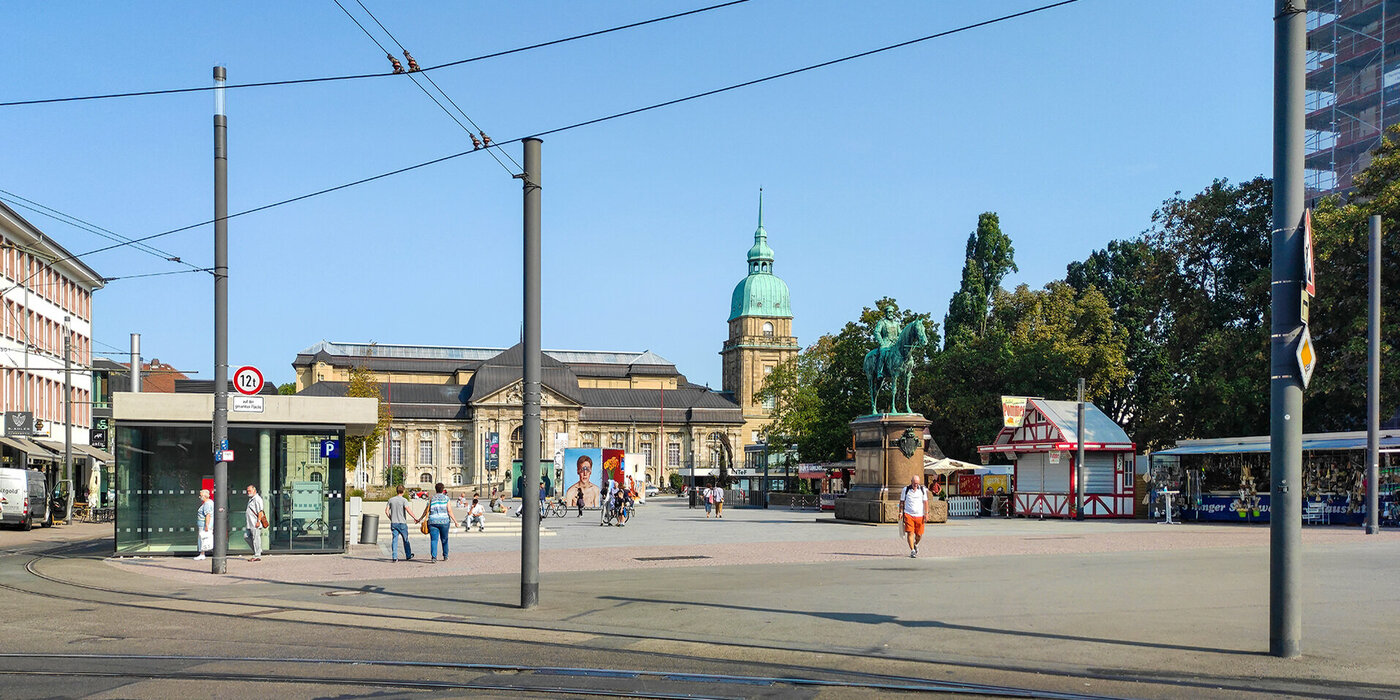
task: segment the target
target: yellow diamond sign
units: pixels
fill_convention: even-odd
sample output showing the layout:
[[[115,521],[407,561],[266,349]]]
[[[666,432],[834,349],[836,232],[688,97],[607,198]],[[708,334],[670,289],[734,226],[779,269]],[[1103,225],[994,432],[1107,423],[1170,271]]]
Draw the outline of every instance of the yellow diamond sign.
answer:
[[[1305,326],[1302,330],[1296,353],[1302,382],[1305,388],[1307,387],[1317,362],[1316,350],[1311,340],[1309,329]]]

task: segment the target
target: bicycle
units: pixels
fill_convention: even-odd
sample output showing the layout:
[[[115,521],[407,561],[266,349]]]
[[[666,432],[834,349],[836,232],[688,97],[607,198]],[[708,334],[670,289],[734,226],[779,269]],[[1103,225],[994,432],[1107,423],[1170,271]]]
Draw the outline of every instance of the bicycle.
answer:
[[[602,519],[599,526],[612,526],[617,524],[618,512],[615,505],[610,501],[602,506]]]
[[[541,514],[559,518],[563,518],[567,510],[566,504],[561,499],[552,499],[541,507]]]

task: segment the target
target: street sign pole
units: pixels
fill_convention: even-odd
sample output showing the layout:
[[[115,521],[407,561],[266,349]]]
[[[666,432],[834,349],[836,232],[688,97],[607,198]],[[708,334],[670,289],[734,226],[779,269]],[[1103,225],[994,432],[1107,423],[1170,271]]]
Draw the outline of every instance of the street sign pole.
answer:
[[[1270,447],[1271,481],[1270,550],[1270,655],[1291,659],[1301,654],[1301,465],[1303,382],[1294,345],[1306,329],[1301,323],[1299,304],[1303,271],[1304,180],[1306,0],[1276,0],[1275,33],[1274,114],[1270,387],[1271,391]]]
[[[214,70],[215,87],[214,153],[214,286],[215,308],[214,339],[214,399],[212,440],[214,445],[226,445],[228,436],[227,296],[228,292],[227,221],[227,122],[224,112],[224,86],[226,82],[226,67],[216,66]],[[224,575],[227,571],[228,501],[228,466],[221,453],[214,466],[214,544],[211,573]]]
[[[1366,506],[1365,534],[1377,534],[1379,530],[1379,440],[1380,400],[1380,329],[1381,313],[1380,298],[1381,276],[1381,216],[1373,215],[1369,219],[1368,314],[1367,443]]]
[[[541,302],[541,139],[527,138],[523,140],[524,168],[521,176],[524,198],[523,227],[524,281],[522,388],[523,488],[522,528],[521,609],[537,607],[539,600],[539,564],[540,496],[538,486],[540,481],[541,405],[541,337],[540,324]]]

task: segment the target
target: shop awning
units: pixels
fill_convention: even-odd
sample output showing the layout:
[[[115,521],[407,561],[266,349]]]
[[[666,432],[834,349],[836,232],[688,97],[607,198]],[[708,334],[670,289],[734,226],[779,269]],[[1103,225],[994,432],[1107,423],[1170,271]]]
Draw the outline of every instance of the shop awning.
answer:
[[[1152,453],[1154,455],[1239,454],[1270,452],[1270,436],[1252,436],[1239,438],[1224,438],[1181,441],[1177,447]],[[1303,435],[1302,451],[1323,451],[1362,450],[1366,448],[1366,434],[1362,432],[1322,433]],[[1380,448],[1400,448],[1400,431],[1387,430],[1380,433]]]
[[[13,437],[0,437],[0,443],[27,454],[33,457],[38,457],[46,459],[52,458],[54,453],[40,444],[25,438]]]

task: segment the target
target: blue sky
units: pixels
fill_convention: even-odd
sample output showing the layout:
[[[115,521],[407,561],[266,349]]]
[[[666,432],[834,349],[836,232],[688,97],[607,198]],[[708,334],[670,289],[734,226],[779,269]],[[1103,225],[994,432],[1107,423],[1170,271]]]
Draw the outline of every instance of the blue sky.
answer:
[[[1198,191],[1219,176],[1239,181],[1270,171],[1272,24],[1267,2],[1084,0],[1074,5],[718,96],[547,137],[543,145],[544,347],[653,351],[677,363],[691,380],[718,387],[730,292],[744,274],[761,185],[776,272],[791,285],[795,332],[804,345],[837,328],[882,295],[941,318],[958,283],[965,241],[982,211],[997,211],[1021,267],[1005,284],[1043,285],[1107,241],[1140,233],[1163,198]],[[294,354],[321,339],[508,347],[520,336],[520,184],[482,152],[396,177],[231,221],[230,363],[258,365],[272,382],[290,381]],[[710,13],[434,72],[433,77],[492,138],[503,141],[1035,7],[1040,2],[754,0]],[[388,61],[332,1],[223,3],[14,0],[0,5],[0,100],[206,85],[214,64],[226,64],[231,83],[381,71]],[[212,217],[212,96],[192,94],[0,109],[0,187],[134,238]],[[463,150],[467,136],[405,77],[230,91],[230,210],[241,210]],[[364,2],[425,66],[704,6],[704,0],[685,2]],[[195,274],[114,281],[95,298],[96,350],[125,349],[129,332],[143,333],[144,354],[209,378],[212,370],[212,277]],[[153,257],[122,248],[86,260],[107,277],[179,269]],[[152,241],[202,267],[212,263],[212,226]],[[24,215],[75,253],[105,244],[93,235],[21,210]],[[373,29],[353,0],[346,5]]]

